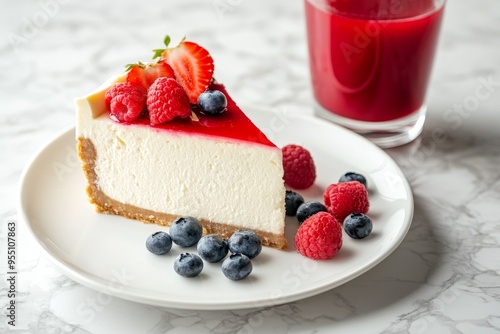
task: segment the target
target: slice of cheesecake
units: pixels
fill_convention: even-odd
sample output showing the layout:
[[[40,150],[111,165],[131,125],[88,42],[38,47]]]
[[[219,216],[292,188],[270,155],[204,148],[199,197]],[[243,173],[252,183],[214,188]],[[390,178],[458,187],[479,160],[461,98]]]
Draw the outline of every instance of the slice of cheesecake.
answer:
[[[255,126],[230,97],[224,86],[212,81],[207,90],[218,90],[224,93],[227,99],[227,108],[222,115],[212,116],[193,110],[191,117],[182,119],[177,118],[159,125],[151,126],[148,117],[143,115],[133,122],[119,122],[111,118],[105,102],[105,93],[111,86],[127,80],[127,74],[109,80],[91,94],[77,99],[77,120],[76,135],[79,155],[88,184],[87,191],[90,200],[99,212],[118,215],[145,222],[168,226],[176,217],[188,215],[198,218],[202,222],[205,233],[216,233],[227,238],[236,230],[251,229],[259,235],[263,244],[279,249],[286,249],[287,243],[284,233],[285,197],[281,149],[277,147]]]

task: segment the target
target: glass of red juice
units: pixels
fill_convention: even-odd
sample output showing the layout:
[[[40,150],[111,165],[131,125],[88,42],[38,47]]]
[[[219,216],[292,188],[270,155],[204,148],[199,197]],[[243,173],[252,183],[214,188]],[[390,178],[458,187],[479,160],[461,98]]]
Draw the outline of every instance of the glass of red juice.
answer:
[[[310,66],[313,89],[316,102],[315,110],[318,115],[357,132],[384,148],[398,146],[412,141],[421,133],[425,119],[426,107],[424,103],[446,0],[305,0],[305,7]]]

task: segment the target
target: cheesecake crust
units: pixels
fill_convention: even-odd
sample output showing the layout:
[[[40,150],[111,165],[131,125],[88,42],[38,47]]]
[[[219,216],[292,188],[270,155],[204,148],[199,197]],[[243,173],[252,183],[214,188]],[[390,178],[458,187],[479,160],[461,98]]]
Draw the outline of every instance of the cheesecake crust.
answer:
[[[145,223],[155,224],[163,226],[169,226],[174,220],[181,216],[168,213],[158,212],[141,208],[114,200],[102,192],[98,185],[97,181],[98,177],[95,171],[95,165],[97,153],[91,139],[78,137],[77,140],[77,149],[79,157],[82,162],[82,168],[86,177],[88,184],[86,189],[90,202],[94,204],[97,212],[122,216],[127,218],[141,221]],[[203,235],[215,233],[220,235],[224,238],[229,238],[233,233],[242,228],[225,224],[218,222],[214,222],[203,219],[199,219],[203,227]],[[287,240],[284,235],[280,235],[258,230],[254,230],[260,238],[263,245],[282,250],[287,250]]]

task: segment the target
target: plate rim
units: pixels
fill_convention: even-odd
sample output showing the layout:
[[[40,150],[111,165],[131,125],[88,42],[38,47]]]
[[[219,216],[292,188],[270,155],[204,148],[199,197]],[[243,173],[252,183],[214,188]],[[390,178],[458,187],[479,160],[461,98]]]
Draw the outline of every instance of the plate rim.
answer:
[[[310,114],[293,113],[286,113],[296,118],[303,118],[310,122],[318,122],[324,125],[330,126],[344,135],[356,137],[386,158],[400,174],[407,197],[405,211],[408,215],[407,221],[404,228],[400,229],[390,246],[381,255],[362,265],[353,273],[346,275],[339,280],[317,287],[312,287],[300,290],[275,298],[262,298],[258,300],[253,300],[250,305],[247,301],[214,303],[173,302],[163,299],[151,299],[131,291],[126,292],[110,290],[103,279],[84,272],[67,263],[63,259],[52,253],[38,237],[33,228],[33,223],[29,221],[24,210],[23,195],[29,173],[37,159],[54,143],[69,132],[75,132],[75,125],[68,126],[59,131],[36,150],[24,167],[20,176],[17,188],[17,210],[20,219],[26,226],[31,236],[46,259],[47,258],[65,275],[71,279],[83,285],[99,292],[130,301],[156,306],[190,310],[233,310],[275,306],[311,297],[342,285],[360,276],[375,267],[395,251],[405,238],[411,226],[414,214],[414,196],[410,185],[405,175],[398,164],[382,149],[360,135],[331,122]],[[276,108],[255,105],[246,107],[247,115],[253,122],[252,117],[253,110],[265,113],[272,114],[280,110]]]

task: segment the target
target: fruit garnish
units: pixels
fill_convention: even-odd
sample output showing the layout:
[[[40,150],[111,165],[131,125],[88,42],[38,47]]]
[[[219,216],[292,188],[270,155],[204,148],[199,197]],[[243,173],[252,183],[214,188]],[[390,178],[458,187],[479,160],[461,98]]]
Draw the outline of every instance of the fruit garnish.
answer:
[[[371,233],[372,229],[372,220],[366,215],[358,213],[353,213],[348,216],[344,219],[343,226],[346,234],[355,239],[362,239],[367,237]]]
[[[121,122],[132,122],[139,118],[146,105],[146,96],[144,90],[128,83],[119,83],[114,85],[107,90],[105,94],[105,104],[107,109],[114,118]]]
[[[171,250],[172,246],[172,242],[171,238],[169,234],[163,231],[159,231],[152,234],[147,238],[146,243],[146,248],[152,253],[158,255],[162,255],[167,253]]]
[[[154,50],[153,60],[160,57],[160,59],[166,61],[172,68],[175,74],[176,79],[185,90],[189,98],[190,104],[196,104],[200,94],[206,91],[213,77],[214,67],[213,59],[207,50],[193,42],[187,41],[183,38],[178,46],[169,48],[170,40],[170,36],[165,36],[164,43],[167,48]]]
[[[352,213],[367,213],[369,209],[368,193],[364,185],[357,181],[350,181],[348,182],[341,182],[329,185],[324,193],[324,203],[328,210],[328,212],[335,216],[339,222],[343,222],[346,217]]]
[[[295,237],[295,245],[298,252],[306,257],[317,260],[323,260],[332,258],[340,249],[342,246],[342,228],[340,223],[330,214],[326,212],[319,212],[305,220],[303,224],[299,228]]]
[[[290,190],[286,190],[285,205],[286,211],[286,215],[289,216],[296,216],[298,208],[300,207],[300,205],[304,203],[304,198],[299,194],[295,192]]]
[[[285,183],[295,189],[305,189],[310,187],[313,185],[316,178],[316,171],[313,159],[309,151],[298,145],[288,145],[282,148],[283,157],[284,179]]]
[[[228,243],[229,249],[233,254],[237,254],[237,253],[245,255],[252,259],[258,256],[262,249],[262,243],[258,235],[254,231],[248,230],[238,230],[229,238]]]
[[[365,186],[366,189],[367,185],[367,182],[365,177],[361,174],[354,172],[347,172],[341,176],[338,182],[342,182],[357,181],[361,183]]]
[[[228,245],[228,241],[217,234],[210,234],[201,238],[197,245],[197,250],[200,257],[204,260],[210,263],[215,263],[220,261],[225,258],[229,251]]]
[[[193,217],[189,216],[184,216],[178,218],[172,222],[169,232],[173,242],[178,245],[182,247],[189,247],[195,245],[200,240],[202,236],[203,228],[199,220]]]
[[[296,217],[298,221],[302,224],[305,220],[319,212],[327,212],[327,208],[321,203],[317,201],[309,201],[304,203],[299,206],[296,212]]]
[[[134,64],[128,64],[127,68],[129,71],[127,75],[126,81],[131,84],[135,86],[142,87],[146,90],[151,86],[156,79],[160,77],[175,78],[174,72],[170,65],[167,62],[159,60],[161,61],[146,64],[141,62]]]
[[[179,254],[174,263],[174,269],[176,273],[184,277],[195,277],[199,275],[202,271],[204,266],[201,258],[197,255],[189,253]]]
[[[231,280],[236,281],[241,280],[245,278],[252,272],[253,266],[250,259],[246,255],[237,253],[238,254],[232,254],[227,258],[224,261],[222,265],[222,271],[225,276]]]
[[[217,90],[209,90],[199,94],[197,102],[199,107],[202,112],[209,115],[217,115],[222,114],[226,110],[227,104],[227,99],[225,95],[221,91]]]
[[[188,97],[185,91],[174,78],[160,77],[155,80],[148,90],[147,99],[147,105],[151,125],[156,125],[164,123],[173,119],[176,117],[187,118],[191,116],[192,112]]]

